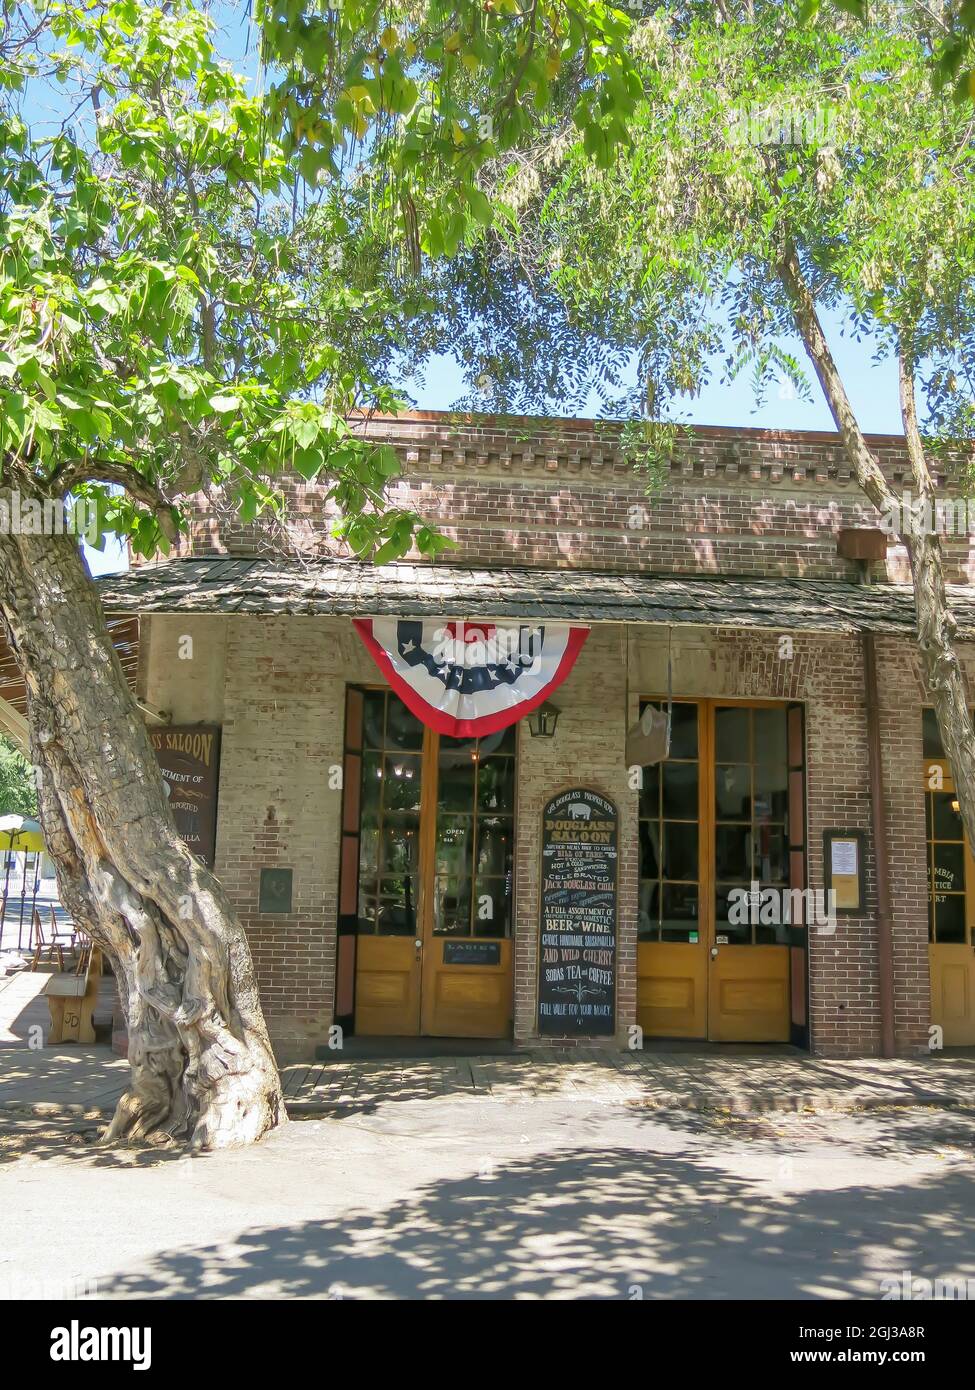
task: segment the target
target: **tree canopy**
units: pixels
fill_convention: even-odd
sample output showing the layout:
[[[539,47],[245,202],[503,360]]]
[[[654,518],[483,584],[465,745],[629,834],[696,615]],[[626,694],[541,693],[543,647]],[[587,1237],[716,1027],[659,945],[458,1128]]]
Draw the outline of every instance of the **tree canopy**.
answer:
[[[53,3],[36,14],[8,5],[0,22],[0,442],[8,478],[42,494],[94,499],[101,530],[120,534],[142,555],[167,547],[181,524],[180,498],[219,485],[246,520],[277,503],[275,476],[286,466],[327,484],[354,550],[389,560],[415,543],[433,554],[444,542],[414,514],[387,504],[385,488],[400,466],[391,448],[365,441],[350,421],[360,414],[401,405],[393,378],[431,349],[442,326],[422,266],[475,240],[505,211],[479,184],[481,169],[543,125],[554,88],[604,162],[626,133],[623,118],[638,92],[625,42],[628,18],[604,5],[539,1],[523,11],[511,3],[403,6],[348,3],[331,12],[292,3],[260,6],[268,90],[255,91],[219,57],[206,7],[183,0],[152,6],[127,0],[96,4]],[[62,120],[42,135],[36,115],[54,86]]]

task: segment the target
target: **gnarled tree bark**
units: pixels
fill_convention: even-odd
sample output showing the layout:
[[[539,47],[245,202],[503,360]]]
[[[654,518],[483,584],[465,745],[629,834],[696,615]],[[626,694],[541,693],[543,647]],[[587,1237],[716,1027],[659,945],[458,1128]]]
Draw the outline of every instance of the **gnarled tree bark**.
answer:
[[[141,716],[122,672],[95,592],[74,537],[0,534],[0,606],[5,632],[26,684],[32,761],[39,770],[39,808],[63,899],[75,919],[108,954],[115,968],[128,1025],[131,1077],[105,1138],[134,1140],[162,1132],[204,1150],[252,1143],[286,1119],[280,1081],[264,1022],[247,941],[218,879],[185,847],[176,830]],[[17,482],[22,495],[31,489],[27,476]],[[0,497],[10,503],[10,486],[4,485]]]

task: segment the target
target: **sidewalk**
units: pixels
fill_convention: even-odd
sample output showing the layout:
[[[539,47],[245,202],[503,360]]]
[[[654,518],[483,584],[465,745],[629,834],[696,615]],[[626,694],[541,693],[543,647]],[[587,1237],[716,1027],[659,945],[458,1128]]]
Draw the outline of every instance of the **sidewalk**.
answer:
[[[789,1049],[737,1049],[732,1053],[701,1046],[700,1050],[623,1053],[594,1048],[538,1049],[505,1055],[430,1057],[419,1060],[342,1060],[286,1066],[281,1073],[289,1112],[294,1118],[353,1115],[389,1102],[446,1098],[520,1104],[556,1098],[608,1105],[740,1115],[780,1112],[854,1112],[885,1107],[975,1107],[975,1056],[969,1054],[913,1059],[824,1060]],[[24,973],[0,979],[0,1110],[73,1115],[110,1113],[126,1083],[129,1065],[106,1046],[29,1047],[28,1038],[46,1036],[49,1010],[41,991],[47,975]]]

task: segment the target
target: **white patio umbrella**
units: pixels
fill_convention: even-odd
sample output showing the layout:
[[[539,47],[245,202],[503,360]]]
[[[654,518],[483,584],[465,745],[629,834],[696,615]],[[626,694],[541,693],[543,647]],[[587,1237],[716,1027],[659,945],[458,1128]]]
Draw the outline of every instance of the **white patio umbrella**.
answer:
[[[8,895],[10,868],[9,852],[25,852],[24,867],[18,928],[18,948],[20,947],[25,905],[27,872],[27,853],[43,851],[45,847],[42,828],[36,819],[15,814],[0,815],[0,847],[7,851],[3,895],[3,906],[4,914]],[[36,905],[37,887],[37,878],[35,873],[34,893],[31,919],[33,923],[33,909]],[[0,933],[3,924],[0,918]]]

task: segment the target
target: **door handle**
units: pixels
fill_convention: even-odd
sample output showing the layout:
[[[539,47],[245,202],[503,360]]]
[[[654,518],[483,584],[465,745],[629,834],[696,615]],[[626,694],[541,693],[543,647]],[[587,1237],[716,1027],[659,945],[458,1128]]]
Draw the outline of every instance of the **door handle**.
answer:
[[[422,939],[416,939],[414,943],[416,949],[422,949]]]
[[[711,959],[715,959],[718,954],[718,947],[713,945],[710,949],[710,955]]]

